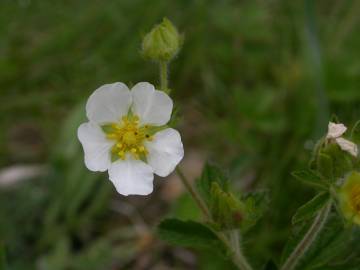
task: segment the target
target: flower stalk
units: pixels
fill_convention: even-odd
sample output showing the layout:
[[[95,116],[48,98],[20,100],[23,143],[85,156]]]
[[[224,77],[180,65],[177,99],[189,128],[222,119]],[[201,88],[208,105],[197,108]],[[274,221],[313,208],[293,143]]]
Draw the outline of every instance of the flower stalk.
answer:
[[[281,270],[294,270],[297,265],[311,246],[316,239],[319,234],[323,229],[330,212],[332,205],[332,200],[330,200],[318,213],[309,229],[303,238],[290,255],[285,262],[281,268]]]
[[[237,234],[232,236],[232,234],[229,236],[222,232],[220,232],[214,229],[210,228],[213,232],[229,251],[232,257],[232,260],[239,270],[252,270],[252,268],[244,256],[241,251],[238,231],[234,232]],[[189,180],[181,170],[178,165],[175,170],[182,182],[186,189],[190,194],[193,199],[203,214],[207,222],[214,223],[211,213],[204,201],[194,188]],[[160,74],[160,89],[166,93],[170,92],[169,91],[168,84],[168,71],[169,61],[163,60],[158,61]]]
[[[219,240],[223,242],[224,246],[230,251],[232,258],[233,263],[241,270],[252,270],[252,268],[242,253],[239,243],[239,236],[238,231],[234,231],[230,233],[230,239],[223,233],[212,229],[213,233],[217,236]],[[211,214],[208,208],[205,203],[192,186],[190,182],[178,166],[175,170],[185,187],[190,194],[208,222],[212,223],[214,222],[212,218]]]
[[[160,71],[160,87],[163,92],[168,93],[168,63],[165,61],[161,61],[160,63],[159,61]]]

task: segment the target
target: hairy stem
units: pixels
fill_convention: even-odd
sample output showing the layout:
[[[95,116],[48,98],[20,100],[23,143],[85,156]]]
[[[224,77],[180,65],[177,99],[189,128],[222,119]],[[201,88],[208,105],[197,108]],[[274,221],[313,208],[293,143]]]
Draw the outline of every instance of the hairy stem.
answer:
[[[161,90],[167,93],[168,93],[168,63],[165,61],[161,61],[160,63],[159,61],[160,73],[160,84]]]
[[[177,167],[176,170],[176,172],[181,180],[183,184],[194,200],[197,205],[200,209],[204,215],[206,219],[210,220],[211,219],[211,215],[208,208],[205,203],[200,196],[192,186],[190,182],[183,173],[179,167]]]
[[[241,270],[253,270],[242,253],[240,247],[238,234],[236,240],[231,240],[222,232],[212,230],[219,239],[231,253],[233,263]],[[176,167],[176,172],[187,190],[190,194],[197,205],[202,212],[206,220],[212,223],[214,222],[212,218],[211,214],[206,204],[201,197],[193,187],[191,183],[184,174],[179,167]],[[159,63],[160,69],[160,84],[161,90],[165,92],[169,92],[168,87],[168,63],[163,61]],[[237,243],[234,242],[237,241]]]
[[[331,199],[320,211],[315,218],[312,224],[306,234],[287,259],[281,268],[281,270],[294,270],[300,260],[305,254],[310,247],[316,239],[319,233],[320,233],[324,226],[330,212],[332,204]]]
[[[238,233],[236,230],[236,237],[232,239],[231,236],[229,241],[228,237],[223,233],[215,230],[212,230],[216,235],[223,243],[227,249],[231,252],[233,263],[241,270],[252,270],[252,268],[242,253],[240,247]],[[192,186],[190,182],[183,173],[179,167],[177,167],[176,172],[180,178],[185,187],[192,197],[199,208],[202,212],[204,216],[208,221],[212,223],[214,222],[212,218],[211,214],[208,208],[205,203],[196,191]]]

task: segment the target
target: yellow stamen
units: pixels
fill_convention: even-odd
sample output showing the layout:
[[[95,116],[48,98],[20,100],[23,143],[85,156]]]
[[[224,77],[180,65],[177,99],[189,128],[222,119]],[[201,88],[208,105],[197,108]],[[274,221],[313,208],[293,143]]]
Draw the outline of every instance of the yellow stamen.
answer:
[[[146,157],[148,152],[144,144],[146,140],[150,141],[153,139],[151,135],[147,131],[149,127],[148,125],[142,126],[139,125],[140,121],[139,117],[136,115],[130,115],[126,116],[123,116],[119,123],[112,123],[111,126],[112,130],[108,133],[106,135],[107,138],[116,142],[112,149],[112,153],[116,154],[119,158],[124,160],[127,156],[127,153],[131,153],[131,156],[136,159],[142,158]]]

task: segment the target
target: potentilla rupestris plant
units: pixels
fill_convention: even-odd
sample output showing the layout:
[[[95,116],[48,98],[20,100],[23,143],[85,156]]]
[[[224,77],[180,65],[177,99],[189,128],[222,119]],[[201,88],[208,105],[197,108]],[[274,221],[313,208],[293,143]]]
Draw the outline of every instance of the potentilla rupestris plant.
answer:
[[[101,86],[90,96],[86,105],[86,114],[89,121],[80,125],[78,132],[78,137],[84,149],[86,166],[89,170],[101,172],[108,171],[109,177],[118,192],[123,195],[149,195],[153,190],[153,182],[154,174],[165,177],[175,170],[190,195],[202,213],[202,220],[183,220],[175,218],[164,219],[159,225],[157,232],[160,238],[172,244],[188,247],[211,249],[230,259],[234,267],[243,270],[251,270],[255,266],[259,269],[318,269],[315,267],[327,267],[334,255],[330,252],[321,253],[328,247],[319,245],[319,239],[334,231],[333,221],[334,217],[343,217],[343,232],[349,224],[360,224],[360,163],[358,155],[358,145],[360,141],[360,123],[356,124],[350,133],[345,125],[334,121],[328,122],[328,130],[315,146],[308,169],[294,172],[293,177],[316,189],[316,194],[312,199],[299,208],[293,217],[292,222],[295,227],[301,226],[302,230],[289,240],[281,260],[275,260],[279,265],[271,260],[263,265],[254,257],[250,263],[245,255],[249,251],[243,245],[246,234],[261,218],[268,204],[268,192],[264,190],[243,194],[233,190],[229,178],[217,167],[208,163],[204,166],[202,175],[196,182],[196,189],[178,166],[184,155],[184,150],[179,132],[168,125],[172,116],[173,102],[169,95],[168,78],[169,63],[179,54],[183,40],[177,29],[167,18],[157,25],[144,37],[142,45],[142,55],[159,66],[160,76],[160,86],[155,88],[151,83],[141,82],[130,89],[123,83],[118,82]],[[310,261],[306,256],[310,253],[313,259],[319,253],[321,260]]]

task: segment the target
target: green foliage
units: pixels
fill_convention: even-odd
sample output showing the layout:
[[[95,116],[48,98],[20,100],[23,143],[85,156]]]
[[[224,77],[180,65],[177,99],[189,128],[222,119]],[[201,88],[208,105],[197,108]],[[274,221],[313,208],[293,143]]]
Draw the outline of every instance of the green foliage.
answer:
[[[300,262],[297,269],[334,269],[331,267],[345,267],[341,269],[348,269],[345,265],[352,265],[358,261],[359,249],[354,243],[359,236],[357,231],[350,228],[345,228],[341,219],[335,215],[331,215],[329,219],[327,220],[324,228],[317,237],[315,241]],[[298,242],[304,235],[311,223],[307,223],[300,227],[295,229],[292,237],[286,245],[283,255],[283,259],[285,259]]]
[[[222,250],[222,244],[215,235],[207,226],[197,222],[193,221],[183,221],[176,219],[164,219],[158,226],[157,232],[160,238],[165,241],[173,245],[185,246],[186,247],[203,248],[207,249],[209,248],[213,248],[220,251]]]
[[[320,152],[317,157],[317,169],[322,176],[324,178],[328,181],[330,182],[334,181],[333,168],[333,161],[329,155],[325,154]]]
[[[267,192],[265,191],[256,191],[258,192],[253,192],[246,194],[243,199],[245,206],[245,217],[241,225],[241,229],[243,233],[246,233],[249,229],[255,225],[264,214],[267,209],[268,211],[268,205],[269,201]]]
[[[351,134],[351,139],[354,143],[359,144],[360,144],[360,120],[356,122],[352,129]]]
[[[211,214],[216,226],[221,230],[229,230],[239,228],[247,218],[247,214],[246,209],[244,203],[234,196],[232,193],[223,191],[217,182],[212,182],[211,192],[210,197],[211,198],[209,206]]]
[[[292,223],[295,224],[299,222],[303,222],[304,221],[312,218],[316,215],[319,210],[323,208],[325,204],[329,201],[331,195],[327,192],[323,192],[318,194],[312,199],[299,208],[296,212],[292,219]]]
[[[216,166],[206,163],[203,169],[201,177],[196,181],[197,185],[197,188],[204,199],[209,205],[211,202],[211,191],[213,184],[213,183],[217,183],[220,189],[226,192],[229,188],[229,185],[227,177],[224,174],[221,169]]]
[[[323,189],[328,190],[328,183],[321,178],[315,171],[309,169],[309,170],[296,171],[291,174],[298,180],[305,184],[315,188],[318,189]]]

